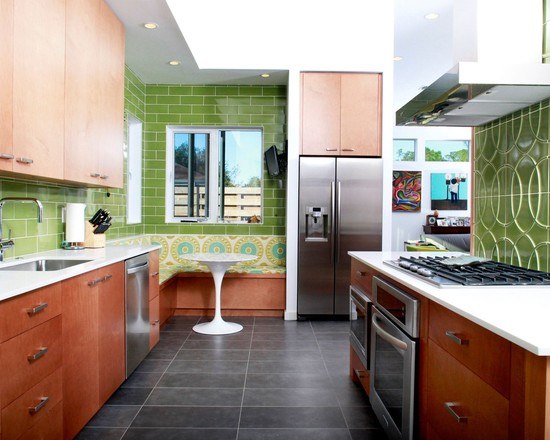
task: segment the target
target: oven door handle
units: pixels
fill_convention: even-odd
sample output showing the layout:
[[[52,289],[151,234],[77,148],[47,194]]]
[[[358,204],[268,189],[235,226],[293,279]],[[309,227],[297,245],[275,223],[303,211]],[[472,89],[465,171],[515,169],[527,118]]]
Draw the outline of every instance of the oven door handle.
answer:
[[[388,333],[379,325],[377,316],[373,314],[372,319],[372,324],[375,329],[381,338],[393,346],[399,349],[404,353],[408,348],[407,344],[399,339]]]

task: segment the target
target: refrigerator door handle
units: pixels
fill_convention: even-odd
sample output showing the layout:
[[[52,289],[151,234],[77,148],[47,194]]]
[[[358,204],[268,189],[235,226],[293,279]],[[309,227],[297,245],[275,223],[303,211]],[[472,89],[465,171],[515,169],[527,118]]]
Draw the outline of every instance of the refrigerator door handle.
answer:
[[[337,204],[336,217],[336,261],[337,264],[339,261],[340,246],[340,242],[341,226],[340,228],[341,220],[341,183],[339,180],[337,183],[337,189],[336,200]]]
[[[333,180],[331,183],[331,222],[330,226],[331,242],[331,256],[330,258],[331,264],[334,264],[335,246],[335,220],[336,200],[335,187],[335,183]]]

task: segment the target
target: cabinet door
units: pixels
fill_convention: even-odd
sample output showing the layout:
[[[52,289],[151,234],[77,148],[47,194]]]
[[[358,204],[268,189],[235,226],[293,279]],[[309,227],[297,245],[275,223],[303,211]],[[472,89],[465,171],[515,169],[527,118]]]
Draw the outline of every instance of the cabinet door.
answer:
[[[158,296],[160,287],[159,286],[159,251],[158,250],[149,253],[149,301]]]
[[[362,156],[381,156],[381,74],[350,74],[341,74],[341,155]]]
[[[302,135],[301,154],[306,155],[338,155],[340,150],[340,73],[302,73],[302,82],[301,137]]]
[[[28,0],[15,0],[14,5],[14,54],[19,55],[14,59],[13,80],[13,124],[14,154],[16,158],[13,164],[13,171],[43,177],[63,179],[64,99],[65,47],[65,0],[38,1]]]
[[[100,184],[110,187],[123,188],[123,159],[124,105],[124,27],[105,2],[101,0],[100,9],[99,42],[99,58],[97,63],[99,67],[98,84],[99,111],[97,115],[100,123],[99,142],[99,154]]]
[[[100,270],[100,278],[104,280],[99,284],[98,314],[99,324],[98,328],[99,334],[98,340],[99,348],[99,405],[103,404],[122,383],[125,378],[125,306],[124,283],[124,263],[118,263]]]
[[[11,171],[13,167],[13,0],[0,0],[0,61],[0,86],[0,170],[6,170]]]
[[[71,0],[67,3],[66,16],[66,39],[65,94],[65,137],[64,160],[64,179],[72,181],[100,185],[99,173],[98,150],[101,146],[98,137],[101,128],[97,120],[97,115],[101,111],[98,101],[98,81],[97,77],[99,52],[98,45],[98,30],[100,7],[100,0]]]
[[[149,348],[151,349],[159,342],[160,336],[160,330],[159,307],[159,296],[157,296],[149,302],[149,308],[150,330],[150,337]]]
[[[64,438],[73,438],[96,412],[99,408],[98,397],[99,384],[98,375],[98,284],[93,282],[99,279],[100,271],[94,271],[67,280],[62,283],[63,305],[63,366]]]

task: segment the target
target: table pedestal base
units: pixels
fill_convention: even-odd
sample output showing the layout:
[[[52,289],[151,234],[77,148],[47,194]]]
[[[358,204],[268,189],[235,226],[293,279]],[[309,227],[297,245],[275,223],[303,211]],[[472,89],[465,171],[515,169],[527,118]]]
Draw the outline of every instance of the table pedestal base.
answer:
[[[243,329],[243,326],[239,324],[225,321],[220,317],[215,317],[212,321],[195,325],[193,328],[194,331],[201,334],[216,335],[221,335],[237,333]]]

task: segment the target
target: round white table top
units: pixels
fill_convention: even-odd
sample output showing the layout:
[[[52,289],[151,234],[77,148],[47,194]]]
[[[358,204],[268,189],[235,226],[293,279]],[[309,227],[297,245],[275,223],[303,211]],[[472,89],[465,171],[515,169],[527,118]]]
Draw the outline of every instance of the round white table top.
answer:
[[[181,255],[181,259],[182,258],[203,263],[236,263],[254,260],[258,258],[256,255],[249,255],[238,253],[193,253],[191,254],[187,254]]]

